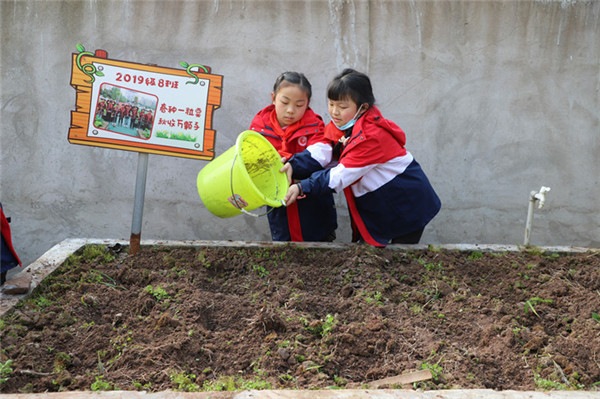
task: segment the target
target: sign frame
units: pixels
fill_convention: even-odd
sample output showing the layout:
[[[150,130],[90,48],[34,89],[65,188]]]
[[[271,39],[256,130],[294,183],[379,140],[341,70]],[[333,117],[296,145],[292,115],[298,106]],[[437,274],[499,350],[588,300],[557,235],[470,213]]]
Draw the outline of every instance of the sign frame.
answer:
[[[118,60],[107,59],[107,51],[97,49],[95,53],[86,52],[82,45],[76,45],[80,53],[72,53],[72,64],[71,85],[76,91],[76,98],[75,109],[71,111],[71,120],[68,137],[69,143],[139,152],[206,160],[212,160],[215,156],[215,142],[216,132],[212,127],[212,120],[215,110],[220,107],[222,95],[222,86],[223,76],[210,73],[210,67],[197,64],[179,63],[184,69],[177,69],[148,64],[142,64]],[[104,65],[122,69],[124,73],[133,76],[137,72],[141,75],[149,73],[164,77],[165,81],[174,82],[175,88],[190,84],[208,84],[206,104],[200,104],[204,120],[203,133],[201,139],[202,143],[194,144],[200,148],[192,149],[153,143],[142,137],[120,137],[116,134],[107,134],[98,136],[90,133],[90,118],[95,118],[96,109],[91,109],[94,102],[94,91],[99,92],[99,86],[94,90],[94,85],[103,85],[104,74],[96,65]],[[154,96],[151,86],[140,90],[123,82],[122,89],[138,91],[149,96]],[[151,132],[154,132],[156,124],[156,114]],[[157,108],[160,107],[160,98],[157,97]],[[194,103],[191,108],[198,107]]]

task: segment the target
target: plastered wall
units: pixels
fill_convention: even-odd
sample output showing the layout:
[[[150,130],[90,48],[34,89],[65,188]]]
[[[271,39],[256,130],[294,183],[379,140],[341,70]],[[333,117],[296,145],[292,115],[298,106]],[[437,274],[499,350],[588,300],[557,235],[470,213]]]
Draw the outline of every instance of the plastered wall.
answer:
[[[328,121],[324,91],[329,80],[346,66],[369,73],[381,111],[406,131],[408,148],[424,168],[442,200],[442,211],[426,229],[421,243],[467,243],[522,244],[529,194],[544,185],[551,187],[544,208],[535,210],[530,243],[538,245],[600,246],[600,1],[248,1],[13,1],[1,0],[0,99],[0,198],[6,214],[12,217],[13,244],[26,265],[64,238],[90,237],[126,239],[130,238],[138,153],[75,145],[67,141],[71,112],[75,104],[75,90],[70,86],[71,56],[78,42],[88,50],[106,49],[109,58],[178,68],[181,61],[210,65],[213,73],[224,76],[222,102],[212,121],[217,133],[217,155],[229,148],[257,111],[269,103],[274,78],[286,69],[304,72],[313,84],[312,108]],[[150,154],[141,238],[180,240],[195,239],[270,240],[267,221],[242,215],[226,219],[216,218],[205,209],[195,188],[196,175],[207,162]],[[337,195],[339,219],[338,242],[350,241],[349,223],[344,197]]]

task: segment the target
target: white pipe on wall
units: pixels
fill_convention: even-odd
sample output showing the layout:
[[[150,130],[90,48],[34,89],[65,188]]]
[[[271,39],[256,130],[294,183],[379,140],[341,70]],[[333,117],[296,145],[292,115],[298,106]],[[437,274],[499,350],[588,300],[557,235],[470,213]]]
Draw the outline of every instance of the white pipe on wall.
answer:
[[[530,243],[531,228],[533,217],[533,212],[536,201],[539,201],[539,205],[538,208],[540,209],[544,206],[546,193],[552,190],[548,187],[542,186],[539,192],[532,191],[530,194],[526,224],[524,240],[524,245],[529,245]]]

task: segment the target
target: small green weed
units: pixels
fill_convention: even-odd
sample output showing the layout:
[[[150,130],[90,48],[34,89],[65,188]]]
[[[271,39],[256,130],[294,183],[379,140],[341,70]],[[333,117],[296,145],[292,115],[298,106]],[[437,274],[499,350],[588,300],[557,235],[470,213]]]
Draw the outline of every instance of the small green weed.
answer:
[[[321,336],[324,337],[330,332],[337,323],[336,317],[329,314],[328,313],[323,323],[322,328]]]
[[[427,369],[431,371],[433,381],[435,382],[439,381],[440,377],[442,376],[443,370],[442,366],[439,365],[439,362],[433,364],[426,362],[421,364],[421,369],[423,370],[427,370]]]
[[[169,298],[169,295],[165,289],[159,286],[154,287],[151,285],[149,285],[144,288],[144,292],[151,294],[157,301],[161,301],[165,299]]]
[[[179,266],[175,266],[171,268],[171,271],[177,275],[179,277],[181,277],[187,275],[187,271],[185,268],[177,267]]]
[[[228,391],[251,390],[267,390],[272,389],[272,385],[268,382],[260,379],[258,376],[251,380],[246,380],[240,377],[236,378],[229,376],[219,377],[218,381],[206,381],[202,387],[202,391]]]
[[[63,372],[70,366],[72,361],[70,356],[64,352],[60,352],[56,354],[54,361],[54,372],[58,374],[59,374]]]
[[[10,375],[13,371],[12,366],[11,368],[12,362],[10,358],[9,360],[8,360],[4,362],[0,362],[0,384],[2,384],[8,381]]]
[[[104,273],[95,269],[91,269],[86,279],[87,282],[91,284],[99,284],[107,286],[111,288],[116,289],[126,290],[126,288],[121,286],[117,285],[116,281],[111,277]]]
[[[134,380],[133,385],[137,391],[149,391],[152,389],[152,385],[151,382],[148,382],[144,384],[141,383]]]
[[[427,271],[430,272],[442,272],[444,268],[443,267],[443,263],[441,262],[436,262],[438,263],[432,262],[428,262],[426,259],[420,258],[416,260],[418,261],[417,262],[424,266]]]
[[[408,309],[412,312],[417,315],[423,313],[423,306],[419,304],[414,304]]]
[[[541,303],[545,303],[552,304],[554,300],[547,300],[537,297],[533,297],[526,301],[524,307],[525,307],[525,311],[526,315],[530,311],[536,315],[536,316],[540,317],[536,310],[535,309],[534,305],[540,304]]]
[[[170,253],[163,255],[163,262],[166,266],[170,267],[174,267],[176,265],[177,261],[177,259],[173,257]]]
[[[521,251],[527,254],[535,256],[541,256],[544,252],[542,248],[535,246],[529,245],[525,245],[527,246],[518,246]]]
[[[100,263],[107,263],[113,261],[115,257],[113,254],[106,250],[106,247],[100,244],[91,244],[93,245],[88,245],[83,248],[82,253],[79,260],[82,260],[87,262],[96,261],[100,261]]]
[[[278,377],[280,380],[285,382],[288,381],[295,382],[296,380],[296,378],[289,374],[283,374]]]
[[[324,320],[322,320],[308,324],[308,320],[301,320],[306,327],[304,327],[314,335],[318,337],[324,338],[333,328],[337,322],[336,317],[329,314],[328,313]]]
[[[251,262],[251,269],[255,272],[256,272],[259,277],[264,278],[262,277],[267,277],[269,274],[269,272],[264,266]]]
[[[34,307],[38,310],[42,310],[46,308],[52,304],[52,301],[42,296],[41,296],[31,299],[31,302]]]
[[[199,392],[201,389],[199,385],[195,383],[196,375],[192,374],[180,373],[172,372],[170,376],[171,381],[177,384],[179,386],[174,390],[178,391],[191,392]]]
[[[572,387],[564,383],[557,382],[547,379],[541,377],[540,374],[534,372],[534,380],[536,387],[542,390],[568,390]]]
[[[110,391],[115,389],[115,387],[113,383],[104,380],[104,376],[96,376],[95,378],[95,382],[91,384],[91,390],[94,391]]]
[[[382,293],[378,291],[376,291],[376,292],[372,294],[368,293],[365,293],[364,300],[369,304],[383,305],[384,304],[382,300]]]
[[[346,386],[348,382],[345,378],[335,375],[333,376],[334,382],[335,382],[337,387],[342,387]]]
[[[208,269],[211,267],[211,263],[207,261],[206,257],[206,253],[204,251],[200,251],[196,257],[196,260],[202,264],[202,266]]]
[[[545,299],[538,297],[533,297],[529,299],[529,303],[530,302],[534,304],[538,304],[543,303],[547,304],[551,304],[555,301],[549,299]]]
[[[483,258],[483,253],[478,251],[474,251],[470,253],[470,254],[467,258],[467,260],[471,261],[475,261],[480,259]]]

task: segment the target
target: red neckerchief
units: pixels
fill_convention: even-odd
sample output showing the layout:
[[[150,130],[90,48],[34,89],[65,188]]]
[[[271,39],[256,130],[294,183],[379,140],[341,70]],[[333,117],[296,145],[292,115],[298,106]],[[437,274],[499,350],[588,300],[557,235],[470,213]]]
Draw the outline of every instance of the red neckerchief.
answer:
[[[340,138],[344,136],[344,132],[337,128],[333,122],[331,122],[325,126],[325,130],[324,133],[325,137],[334,142],[338,142]]]
[[[280,155],[284,156],[288,159],[294,154],[288,151],[287,145],[289,139],[294,132],[297,131],[300,126],[304,123],[302,122],[303,118],[293,124],[288,126],[286,129],[282,129],[277,119],[275,107],[271,112],[269,119],[271,126],[276,134],[282,139],[282,147],[280,151],[279,150]]]

